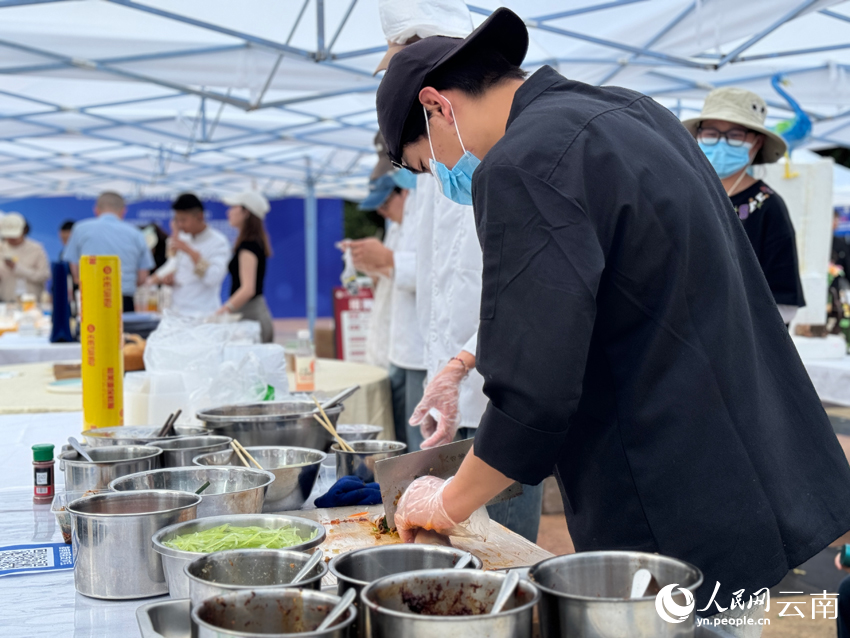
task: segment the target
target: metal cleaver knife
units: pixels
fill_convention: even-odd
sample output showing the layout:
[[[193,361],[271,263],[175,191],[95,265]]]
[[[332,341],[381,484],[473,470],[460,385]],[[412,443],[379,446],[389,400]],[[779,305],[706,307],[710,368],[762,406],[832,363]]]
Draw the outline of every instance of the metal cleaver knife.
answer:
[[[388,524],[393,527],[398,502],[401,496],[414,479],[428,475],[445,479],[454,476],[473,444],[473,438],[429,449],[398,456],[379,461],[375,465],[375,481],[379,483],[383,503]],[[522,493],[522,486],[516,482],[492,499],[488,505],[508,500]]]

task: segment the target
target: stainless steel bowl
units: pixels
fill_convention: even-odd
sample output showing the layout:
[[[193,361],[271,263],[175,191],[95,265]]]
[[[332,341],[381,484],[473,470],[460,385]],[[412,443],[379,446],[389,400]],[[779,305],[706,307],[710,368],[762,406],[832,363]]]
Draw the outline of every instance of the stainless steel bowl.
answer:
[[[184,566],[184,572],[189,582],[190,598],[192,606],[200,605],[206,599],[240,590],[251,589],[257,591],[273,588],[291,587],[317,590],[321,590],[321,581],[328,571],[328,566],[324,561],[320,561],[309,574],[297,584],[291,584],[294,578],[310,558],[310,554],[286,550],[258,549],[242,549],[222,551],[203,556]]]
[[[364,424],[340,424],[335,427],[338,433],[345,441],[375,440],[383,432],[383,428],[380,426]]]
[[[150,539],[160,528],[189,521],[195,517],[200,497],[182,492],[157,490],[131,493],[106,493],[85,497],[72,502],[66,507],[72,515],[75,562],[74,577],[76,590],[86,596],[109,599],[131,599],[160,595],[168,592],[160,556],[151,545]]]
[[[273,589],[269,590],[248,590],[210,598],[192,609],[191,616],[199,638],[280,638],[293,635],[303,638],[345,638],[358,614],[353,604],[330,629],[320,632],[314,631],[339,601],[338,597],[330,594],[300,589]]]
[[[309,448],[327,452],[334,439],[312,416],[317,407],[311,401],[283,401],[227,406],[201,411],[196,415],[210,432],[232,437],[245,446],[291,446]],[[334,427],[344,407],[340,405],[325,411]]]
[[[202,435],[206,433],[205,429],[199,426],[175,425],[174,430],[177,434],[167,437],[156,437],[155,435],[163,426],[122,426],[92,429],[82,433],[81,435],[86,445],[92,447],[98,447],[120,445],[144,445],[158,441],[169,440],[182,436]]]
[[[530,570],[529,577],[541,591],[540,616],[541,631],[544,638],[560,638],[566,636],[579,635],[591,638],[612,638],[626,635],[636,638],[692,638],[694,634],[694,613],[683,622],[670,623],[662,619],[656,610],[656,595],[635,599],[629,598],[634,573],[641,568],[649,569],[661,588],[670,584],[678,584],[672,599],[679,606],[686,605],[685,596],[678,592],[679,586],[693,593],[702,584],[703,578],[699,569],[685,562],[660,555],[636,552],[598,551],[556,557],[540,562]]]
[[[182,468],[168,468],[139,473],[119,478],[109,484],[110,489],[121,491],[160,489],[176,490],[194,493],[208,481],[210,485],[201,493],[202,500],[198,508],[198,518],[235,514],[253,514],[262,512],[266,491],[275,479],[270,472],[251,468],[203,467],[194,466]]]
[[[93,448],[86,450],[95,463],[89,462],[72,450],[59,454],[60,468],[64,473],[66,491],[84,491],[98,489],[106,489],[112,480],[130,474],[154,469],[158,467],[162,452],[161,448],[150,446],[110,446],[101,448]]]
[[[200,519],[162,529],[152,537],[153,548],[162,556],[163,567],[168,585],[168,591],[173,598],[189,598],[189,582],[183,570],[183,566],[206,554],[184,551],[168,547],[164,543],[183,535],[205,530],[227,524],[240,527],[257,526],[273,529],[289,526],[295,527],[301,537],[310,538],[308,541],[285,549],[292,551],[304,551],[320,545],[326,538],[325,528],[320,524],[308,519],[278,514],[247,514],[243,515],[216,516]]]
[[[174,437],[176,438],[157,441],[155,445],[163,450],[161,461],[161,467],[167,468],[182,467],[192,467],[192,458],[204,453],[230,449],[231,438],[226,436],[217,436],[205,435],[200,436]]]
[[[316,482],[321,464],[327,455],[317,450],[304,448],[267,446],[245,448],[263,468],[273,474],[275,481],[268,487],[263,508],[263,512],[273,512],[297,510],[301,508],[309,496]],[[232,449],[200,455],[194,458],[193,463],[200,466],[236,466],[245,467]]]
[[[404,544],[406,545],[388,545],[357,550],[333,557],[329,564],[330,571],[337,578],[337,593],[342,596],[347,589],[356,589],[358,596],[354,603],[360,605],[360,593],[365,586],[374,581],[387,576],[404,572],[445,568],[452,568],[466,552],[462,550],[450,547]],[[360,613],[358,618],[357,633],[361,638],[366,638],[369,634],[367,623],[368,615],[360,608]],[[481,569],[483,565],[481,560],[473,556],[468,569]]]
[[[378,461],[397,456],[403,453],[407,448],[406,444],[394,441],[370,441],[354,441],[349,444],[355,452],[348,452],[341,449],[336,443],[331,446],[331,450],[336,454],[336,475],[337,479],[347,476],[357,476],[367,483],[374,482],[374,467]]]
[[[500,613],[491,615],[490,611],[507,573],[464,569],[436,569],[392,575],[375,581],[362,590],[361,606],[369,615],[368,623],[372,638],[396,638],[400,636],[414,636],[418,638],[446,638],[450,636],[486,636],[490,638],[531,638],[533,609],[541,595],[530,582],[522,580]]]

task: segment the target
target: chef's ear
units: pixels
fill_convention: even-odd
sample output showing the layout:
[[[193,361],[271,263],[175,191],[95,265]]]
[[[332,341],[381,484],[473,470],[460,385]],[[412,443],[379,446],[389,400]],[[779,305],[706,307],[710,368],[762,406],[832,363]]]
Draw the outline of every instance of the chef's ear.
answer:
[[[446,120],[448,124],[453,124],[453,114],[451,106],[447,99],[433,87],[424,87],[419,94],[419,101],[429,113],[431,119],[436,115],[440,115]]]

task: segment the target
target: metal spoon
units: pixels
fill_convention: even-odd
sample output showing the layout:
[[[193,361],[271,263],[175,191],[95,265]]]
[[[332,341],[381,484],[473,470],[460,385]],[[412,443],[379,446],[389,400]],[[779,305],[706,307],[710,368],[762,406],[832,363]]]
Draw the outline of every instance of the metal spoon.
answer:
[[[95,462],[91,456],[84,450],[82,446],[79,442],[75,437],[72,436],[68,438],[68,442],[77,453],[89,462],[93,463]]]
[[[323,557],[323,553],[321,550],[317,549],[310,557],[303,567],[299,571],[293,579],[290,584],[294,584],[298,583],[311,573],[319,562]]]
[[[644,568],[637,570],[633,577],[630,595],[630,599],[642,598],[645,594],[652,578],[652,573],[648,570]]]
[[[492,608],[488,614],[493,615],[500,613],[502,609],[518,585],[520,578],[519,572],[514,571],[509,572],[502,585]]]
[[[360,389],[360,385],[355,385],[346,389],[321,403],[322,409],[327,410],[335,406],[351,396]],[[314,410],[315,413],[318,413],[318,410]]]
[[[458,562],[454,565],[453,569],[460,569],[464,568],[471,562],[473,557],[470,552],[464,552],[464,554],[459,558]]]
[[[356,597],[356,593],[354,589],[348,589],[336,605],[325,618],[315,631],[317,633],[329,629],[349,607]]]

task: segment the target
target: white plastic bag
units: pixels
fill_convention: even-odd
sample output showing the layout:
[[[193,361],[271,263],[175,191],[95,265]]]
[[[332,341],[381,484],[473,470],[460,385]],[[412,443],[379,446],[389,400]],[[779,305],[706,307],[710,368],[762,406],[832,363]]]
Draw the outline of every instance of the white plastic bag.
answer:
[[[394,43],[403,44],[415,36],[422,38],[438,35],[464,38],[475,28],[468,8],[462,0],[379,0],[379,12],[384,33],[387,40]]]

